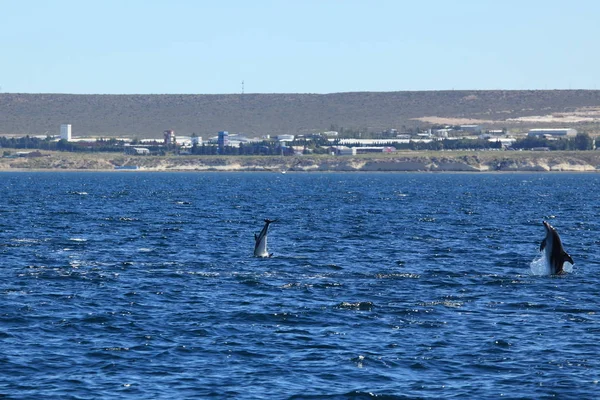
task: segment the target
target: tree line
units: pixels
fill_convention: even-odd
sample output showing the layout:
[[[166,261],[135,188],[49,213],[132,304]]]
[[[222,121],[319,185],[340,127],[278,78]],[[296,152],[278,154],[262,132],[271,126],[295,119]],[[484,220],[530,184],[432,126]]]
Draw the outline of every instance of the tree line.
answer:
[[[395,148],[398,150],[427,150],[431,151],[448,150],[483,150],[502,149],[504,145],[499,141],[490,141],[486,139],[442,139],[440,140],[433,140],[429,142],[413,141],[406,143],[400,143],[390,142],[382,145]],[[510,145],[511,149],[517,150],[546,149],[552,151],[585,150],[594,150],[594,140],[586,133],[579,133],[574,137],[551,139],[540,137],[527,137],[518,139]],[[354,146],[350,143],[349,148]]]
[[[25,149],[76,152],[88,152],[92,151],[101,152],[124,152],[125,141],[114,139],[102,139],[92,142],[72,142],[62,139],[57,141],[49,137],[42,138],[26,136],[17,138],[13,137],[4,137],[0,136],[0,148]]]
[[[194,155],[290,155],[295,152],[291,146],[302,148],[304,153],[324,154],[328,152],[329,148],[340,144],[340,138],[330,142],[324,137],[317,137],[307,138],[299,137],[286,145],[277,141],[269,140],[258,142],[242,143],[238,146],[226,146],[221,149],[217,146],[210,144],[194,145],[188,152]],[[91,142],[70,142],[63,139],[56,141],[50,138],[40,138],[27,136],[18,138],[0,136],[0,148],[77,152],[124,152],[127,147],[125,141],[114,139],[101,139]],[[428,142],[412,141],[405,143],[398,143],[390,142],[383,145],[402,150],[478,150],[501,149],[503,145],[498,141],[490,141],[483,139],[441,139]],[[516,150],[523,150],[544,148],[552,151],[559,150],[594,150],[594,140],[586,133],[579,133],[574,137],[563,138],[552,140],[541,137],[527,137],[516,140],[510,147]],[[181,150],[177,147],[164,147],[157,141],[154,145],[148,146],[153,154],[164,154]],[[357,147],[359,143],[355,145],[349,144],[348,147]]]

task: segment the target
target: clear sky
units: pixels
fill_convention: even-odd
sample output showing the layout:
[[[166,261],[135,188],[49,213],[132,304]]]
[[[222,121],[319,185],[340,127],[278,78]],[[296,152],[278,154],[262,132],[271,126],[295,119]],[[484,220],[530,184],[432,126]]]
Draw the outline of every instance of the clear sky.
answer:
[[[243,80],[245,93],[327,93],[361,91],[441,90],[460,89],[597,89],[600,84],[600,1],[590,0],[206,0],[0,0],[0,91],[7,93],[150,94],[205,94],[241,92]]]

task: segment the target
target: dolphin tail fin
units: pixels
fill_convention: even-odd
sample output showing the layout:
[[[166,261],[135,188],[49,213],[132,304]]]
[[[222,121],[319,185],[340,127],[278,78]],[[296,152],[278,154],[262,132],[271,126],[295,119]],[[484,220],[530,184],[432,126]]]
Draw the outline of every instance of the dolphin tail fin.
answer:
[[[272,220],[268,219],[265,219],[264,222],[268,224],[275,222],[276,222],[279,220],[277,219]]]

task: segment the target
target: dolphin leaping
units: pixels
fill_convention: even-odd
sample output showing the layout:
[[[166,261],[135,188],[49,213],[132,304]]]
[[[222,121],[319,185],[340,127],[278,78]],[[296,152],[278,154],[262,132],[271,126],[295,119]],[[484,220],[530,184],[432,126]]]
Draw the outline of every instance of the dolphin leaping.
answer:
[[[254,252],[254,256],[264,258],[270,257],[274,254],[268,252],[267,247],[267,237],[268,229],[270,224],[278,220],[274,220],[264,219],[265,224],[263,228],[259,234],[254,234],[255,242]]]
[[[565,252],[560,238],[556,230],[547,221],[542,221],[546,231],[546,236],[542,241],[540,247],[540,251],[545,251],[545,257],[550,268],[550,274],[554,275],[563,274],[563,265],[566,260],[573,265],[575,263],[569,254]]]

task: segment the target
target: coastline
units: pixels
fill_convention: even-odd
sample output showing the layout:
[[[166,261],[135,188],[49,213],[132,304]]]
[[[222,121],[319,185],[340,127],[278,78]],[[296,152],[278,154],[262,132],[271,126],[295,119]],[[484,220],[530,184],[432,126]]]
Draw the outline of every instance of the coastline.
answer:
[[[459,152],[439,151],[406,151],[389,154],[369,154],[357,156],[308,155],[300,156],[174,156],[129,156],[118,153],[89,153],[43,152],[43,157],[0,158],[0,172],[64,171],[79,172],[89,171],[106,172],[159,172],[163,171],[202,172],[275,172],[279,173],[296,172],[504,172],[600,172],[600,151],[575,151],[553,152],[525,151],[463,151]],[[115,169],[123,166],[137,167],[134,169]]]

